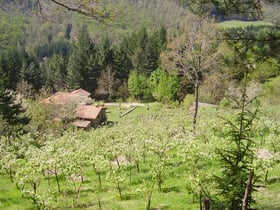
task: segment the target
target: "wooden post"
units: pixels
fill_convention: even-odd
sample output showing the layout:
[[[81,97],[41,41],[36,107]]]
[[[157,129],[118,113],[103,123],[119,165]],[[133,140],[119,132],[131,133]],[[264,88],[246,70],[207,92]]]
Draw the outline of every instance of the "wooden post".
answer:
[[[242,210],[247,210],[248,208],[248,199],[251,193],[252,185],[252,181],[254,173],[253,169],[252,171],[251,169],[249,176],[245,192],[242,204]]]

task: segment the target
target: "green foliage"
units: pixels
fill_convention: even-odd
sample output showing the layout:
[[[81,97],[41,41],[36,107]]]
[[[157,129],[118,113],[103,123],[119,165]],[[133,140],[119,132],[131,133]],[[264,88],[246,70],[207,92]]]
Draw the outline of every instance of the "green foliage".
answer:
[[[20,78],[19,73],[22,66],[22,59],[21,55],[19,51],[14,49],[10,49],[12,50],[2,51],[0,53],[0,75],[2,86],[3,84],[5,88],[11,89],[15,89],[16,87],[16,85]]]
[[[50,87],[54,90],[56,91],[60,91],[66,89],[66,82],[65,80],[67,72],[66,69],[66,63],[65,59],[62,55],[56,54],[54,54],[49,60],[45,68],[46,70],[46,80],[45,82],[46,86]]]
[[[94,91],[97,86],[97,79],[100,73],[100,67],[98,61],[99,58],[97,52],[97,48],[90,38],[85,26],[80,32],[78,37],[78,41],[74,47],[69,58],[67,69],[68,69],[67,76],[67,87],[70,89],[82,88],[90,92],[94,92]]]
[[[183,102],[184,106],[187,108],[189,108],[193,105],[194,101],[194,96],[190,94],[187,94],[184,99]]]
[[[34,57],[24,52],[23,55],[22,66],[20,70],[20,79],[21,81],[25,81],[29,84],[37,91],[42,87],[43,81],[43,80],[40,67],[39,68],[39,64]]]
[[[8,14],[2,11],[2,8],[0,11],[1,20],[0,18],[0,47],[1,51],[9,50],[17,48],[19,46],[23,45],[24,34],[24,30],[26,26],[25,20],[23,17],[16,15]]]
[[[12,50],[7,50],[0,53],[0,77],[2,81],[2,85],[6,88],[15,90],[18,83],[24,81],[31,85],[34,89],[38,91],[41,87],[43,82],[42,79],[42,75],[40,69],[39,64],[35,58],[27,53],[21,50],[11,49]]]
[[[166,28],[162,27],[158,30],[154,30],[151,34],[148,34],[147,30],[144,26],[136,33],[132,34],[129,41],[130,48],[131,52],[130,53],[131,59],[134,69],[135,69],[139,72],[147,76],[150,76],[151,72],[157,69],[159,65],[159,58],[160,54],[165,48],[167,40]]]
[[[129,76],[128,83],[128,89],[129,93],[133,98],[138,99],[149,99],[151,95],[150,89],[148,81],[148,78],[142,74],[137,72],[138,71],[132,71]]]
[[[231,120],[229,119],[224,119],[229,128],[225,136],[228,142],[226,147],[221,147],[217,149],[217,153],[221,160],[222,170],[222,175],[216,177],[218,187],[221,191],[222,201],[222,206],[232,210],[237,209],[241,209],[242,205],[242,201],[245,193],[245,189],[250,171],[253,170],[254,150],[254,140],[251,138],[253,130],[252,129],[252,122],[256,119],[256,115],[258,111],[258,103],[256,107],[253,106],[255,99],[249,99],[247,93],[246,80],[244,85],[241,89],[241,94],[240,98],[232,98],[236,104],[238,111],[235,118]],[[253,202],[251,195],[249,195],[248,206],[251,206]],[[254,177],[255,181],[258,179]]]
[[[273,25],[257,26],[251,25],[245,26],[247,27],[229,28],[224,30],[225,35],[228,43],[232,50],[228,55],[224,53],[225,64],[229,67],[235,67],[231,71],[226,73],[232,77],[232,78],[238,80],[242,80],[246,71],[246,69],[250,68],[250,72],[249,76],[251,79],[255,79],[261,82],[273,77],[279,73],[279,54],[274,52],[279,50],[279,43],[280,32],[278,27]],[[242,65],[238,68],[236,68],[236,65]]]
[[[235,116],[237,109],[217,109],[212,106],[201,107],[195,139],[191,131],[191,113],[180,107],[169,108],[163,105],[151,104],[149,110],[139,106],[134,113],[123,118],[119,118],[117,123],[110,127],[102,127],[87,131],[70,130],[54,133],[51,129],[36,135],[29,133],[14,141],[12,146],[1,144],[0,150],[1,158],[0,164],[4,170],[0,170],[1,184],[0,196],[6,198],[0,204],[0,208],[15,209],[21,203],[20,209],[32,209],[34,200],[39,208],[73,208],[77,209],[92,208],[92,202],[96,204],[93,208],[114,209],[142,209],[150,203],[150,210],[157,207],[175,209],[199,209],[199,196],[217,194],[217,189],[210,177],[214,174],[222,175],[218,165],[219,158],[215,152],[216,148],[223,146],[231,148],[225,133],[220,133],[229,129],[218,116],[222,114],[231,117]],[[256,119],[254,126],[257,132],[253,132],[254,138],[259,147],[272,147],[272,132],[275,144],[279,138],[278,125],[272,117],[279,118],[277,107],[270,107],[269,115],[263,114],[261,119]],[[254,192],[258,199],[254,207],[265,206],[269,209],[280,204],[276,199],[278,182],[273,181],[279,177],[278,171],[279,165],[276,161],[271,167],[267,163],[266,167],[269,171],[268,182],[260,182],[266,193]],[[255,168],[256,174],[261,175],[263,168]],[[10,183],[9,170],[10,168],[14,182]],[[39,118],[42,112],[38,112],[34,117]],[[36,185],[36,194],[34,194],[34,183],[40,183]],[[115,113],[116,109],[109,109],[110,113]],[[268,198],[272,201],[270,205],[266,203]],[[121,189],[121,200],[118,194]],[[20,188],[24,182],[24,189]],[[20,197],[22,192],[25,197]],[[214,199],[210,205],[214,205]],[[14,187],[18,183],[18,188]]]
[[[231,103],[231,101],[227,98],[226,97],[224,98],[220,101],[219,105],[223,107],[229,107]]]
[[[15,136],[19,134],[17,133],[22,130],[24,125],[28,124],[30,120],[30,119],[26,114],[25,116],[25,111],[26,111],[22,104],[18,101],[17,97],[14,92],[10,91],[7,90],[2,87],[0,87],[0,106],[1,126],[0,137],[5,136],[9,137],[13,135]]]
[[[178,80],[177,76],[173,75],[169,75],[168,72],[163,71],[165,70],[158,69],[152,73],[150,77],[150,85],[152,90],[152,94],[154,98],[158,101],[163,102],[168,102],[175,101],[177,98],[178,85]]]
[[[69,52],[70,45],[69,42],[68,42],[64,40],[57,40],[59,41],[54,41],[50,43],[42,44],[34,48],[34,52],[38,60],[42,60],[47,57],[51,57],[56,54],[67,56]]]
[[[269,81],[264,84],[263,94],[265,97],[270,99],[272,103],[272,101],[273,101],[277,103],[278,103],[279,96],[280,92],[280,78],[279,76],[274,78],[273,78]]]
[[[274,25],[269,22],[261,21],[242,21],[234,20],[230,20],[228,21],[224,21],[220,23],[219,22],[217,26],[220,28],[226,29],[231,28],[243,28],[250,27],[255,26],[253,27],[262,26],[269,26]]]
[[[250,20],[252,20],[261,19],[262,15],[261,4],[258,0],[250,0],[246,2],[240,1],[222,0],[224,1],[218,0],[177,0],[180,2],[187,5],[190,9],[193,12],[201,16],[211,13],[215,14],[215,15],[221,19],[233,17],[237,19]]]

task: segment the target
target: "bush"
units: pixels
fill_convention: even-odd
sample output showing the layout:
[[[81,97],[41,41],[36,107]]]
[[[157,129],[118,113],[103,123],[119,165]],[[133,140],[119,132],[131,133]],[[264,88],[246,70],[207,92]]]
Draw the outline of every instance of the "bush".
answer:
[[[230,105],[231,104],[229,99],[228,98],[224,98],[220,101],[219,105],[222,107],[229,107]]]
[[[277,77],[272,79],[268,82],[264,84],[264,88],[263,93],[264,96],[273,97],[279,98],[280,94],[280,76]]]
[[[213,73],[206,78],[200,86],[199,91],[199,101],[201,102],[215,104],[219,104],[219,103],[223,98],[225,96],[225,92],[227,88],[227,80],[224,78],[225,76],[218,72],[214,72],[216,73]]]
[[[189,108],[191,107],[194,101],[194,96],[190,94],[187,94],[184,99],[183,102],[184,107]]]

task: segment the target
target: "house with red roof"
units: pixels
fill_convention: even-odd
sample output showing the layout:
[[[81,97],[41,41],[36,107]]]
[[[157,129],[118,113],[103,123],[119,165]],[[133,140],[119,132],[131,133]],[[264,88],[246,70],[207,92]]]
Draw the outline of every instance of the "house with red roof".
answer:
[[[90,93],[80,88],[71,92],[58,92],[51,96],[43,100],[42,103],[49,106],[52,113],[51,114],[54,119],[61,119],[62,122],[66,117],[68,122],[69,118],[74,119],[74,120],[71,124],[79,128],[87,129],[91,127],[96,127],[107,120],[106,115],[106,111],[105,107],[92,105],[89,101],[92,102],[92,100],[90,97]]]
[[[107,118],[106,117],[106,111],[104,107],[91,105],[84,105],[78,107],[76,112],[75,115],[76,120],[73,122],[71,123],[74,125],[79,128],[83,128],[87,129],[91,127],[96,127],[104,122],[106,122]]]

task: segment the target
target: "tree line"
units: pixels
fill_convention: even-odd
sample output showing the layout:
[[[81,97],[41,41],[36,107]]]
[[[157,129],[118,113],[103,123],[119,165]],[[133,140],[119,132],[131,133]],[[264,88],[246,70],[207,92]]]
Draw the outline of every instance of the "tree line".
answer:
[[[34,49],[34,55],[23,50],[15,48],[5,50],[1,52],[0,59],[0,67],[1,77],[5,88],[16,90],[18,85],[23,82],[27,82],[35,92],[44,86],[50,87],[52,91],[71,90],[77,88],[83,88],[95,95],[99,93],[104,99],[113,98],[127,96],[126,84],[131,71],[134,70],[146,76],[150,76],[151,72],[159,67],[159,57],[167,42],[167,34],[166,30],[163,26],[150,32],[144,27],[130,35],[123,38],[119,44],[112,45],[109,39],[105,35],[100,43],[96,43],[90,38],[88,30],[85,26],[79,31],[76,42],[70,42],[66,38],[62,40],[52,42],[39,46]],[[112,91],[108,92],[108,86],[111,86]],[[113,79],[109,80],[110,76]]]

